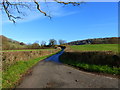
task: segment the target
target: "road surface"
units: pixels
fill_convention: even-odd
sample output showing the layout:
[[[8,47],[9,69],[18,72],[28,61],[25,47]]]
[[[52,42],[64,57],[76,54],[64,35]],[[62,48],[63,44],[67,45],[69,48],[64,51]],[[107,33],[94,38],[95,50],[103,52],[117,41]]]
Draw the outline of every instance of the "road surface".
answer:
[[[24,77],[23,81],[21,83],[17,88],[118,88],[118,79],[104,76],[97,75],[90,73],[82,71],[76,69],[60,63],[56,60],[57,62],[50,61],[50,59],[57,58],[58,58],[58,56],[54,56],[53,58],[53,56],[49,59],[47,59],[43,61],[40,61],[32,70],[31,74],[28,75]]]

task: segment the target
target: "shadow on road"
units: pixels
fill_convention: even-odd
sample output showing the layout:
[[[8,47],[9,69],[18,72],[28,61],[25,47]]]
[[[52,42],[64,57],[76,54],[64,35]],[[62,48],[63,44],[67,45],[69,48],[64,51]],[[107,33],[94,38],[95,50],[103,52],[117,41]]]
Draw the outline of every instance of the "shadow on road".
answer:
[[[62,51],[44,60],[47,61],[52,61],[57,63],[61,63],[59,60],[59,56],[63,54],[64,50],[64,48]]]

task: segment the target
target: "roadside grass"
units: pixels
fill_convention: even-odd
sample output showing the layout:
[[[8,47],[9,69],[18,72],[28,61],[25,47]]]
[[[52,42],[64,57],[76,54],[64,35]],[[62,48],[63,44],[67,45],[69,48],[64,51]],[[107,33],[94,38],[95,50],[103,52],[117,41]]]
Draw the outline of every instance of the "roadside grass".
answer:
[[[70,45],[71,49],[81,51],[109,51],[118,52],[118,45],[120,44],[94,44],[90,45],[92,44],[88,44],[86,45],[75,45],[71,46]]]
[[[72,50],[72,52],[68,50],[66,51],[68,52],[64,52],[60,57],[60,61],[63,63],[79,68],[86,71],[95,72],[102,73],[111,74],[120,75],[120,57],[118,48],[119,44],[91,44],[93,45],[90,44],[86,45],[76,45],[70,46],[70,50]]]
[[[16,85],[18,81],[19,81],[23,74],[24,74],[32,67],[38,62],[42,60],[55,54],[57,53],[55,53],[53,54],[41,57],[27,61],[18,61],[13,65],[11,66],[6,70],[2,72],[2,86],[3,90],[5,88],[14,88]]]
[[[55,50],[53,49],[26,49],[22,50],[4,50],[0,51],[1,52],[10,52],[23,51],[37,51],[50,50]]]
[[[77,62],[78,61],[69,60],[65,59],[67,60],[60,59],[61,62],[75,67],[88,71],[93,72],[105,73],[109,74],[120,75],[120,67],[110,67],[107,65],[99,65],[89,64]]]

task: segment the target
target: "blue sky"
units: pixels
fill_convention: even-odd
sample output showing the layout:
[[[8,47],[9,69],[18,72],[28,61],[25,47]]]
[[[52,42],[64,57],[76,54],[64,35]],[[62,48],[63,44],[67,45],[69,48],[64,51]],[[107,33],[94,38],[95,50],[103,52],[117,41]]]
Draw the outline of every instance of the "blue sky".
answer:
[[[47,11],[54,17],[50,20],[49,18],[45,17],[37,11],[33,11],[31,12],[27,10],[26,11],[28,15],[29,16],[24,17],[24,20],[17,21],[17,22],[15,25],[7,20],[7,18],[4,13],[3,16],[2,34],[6,36],[15,40],[27,43],[32,43],[36,41],[42,42],[41,41],[43,40],[47,42],[50,40],[48,39],[55,39],[57,40],[62,39],[68,41],[66,42],[72,41],[85,39],[92,38],[96,38],[113,37],[117,37],[118,35],[118,3],[116,2],[92,2],[87,2],[78,7],[74,7],[70,5],[68,6],[62,6],[53,2],[54,3],[48,3],[49,8],[44,8],[45,6],[46,5],[42,3],[43,8],[41,9],[45,10],[49,10]]]

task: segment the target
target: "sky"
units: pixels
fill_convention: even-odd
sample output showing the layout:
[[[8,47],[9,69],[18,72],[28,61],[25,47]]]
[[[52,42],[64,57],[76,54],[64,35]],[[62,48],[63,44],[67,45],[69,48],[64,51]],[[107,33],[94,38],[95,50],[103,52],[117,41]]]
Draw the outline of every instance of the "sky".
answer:
[[[14,40],[15,40],[26,43],[33,43],[36,41],[40,41],[38,42],[44,41],[49,42],[49,39],[53,39],[60,40],[58,39],[66,40],[67,42],[79,40],[94,38],[114,37],[117,37],[118,35],[118,3],[116,2],[88,2],[84,3],[79,6],[75,6],[75,7],[70,5],[66,6],[63,6],[59,4],[57,4],[53,2],[50,2],[46,4],[45,3],[41,3],[41,8],[45,11],[49,13],[52,17],[52,19],[50,19],[47,17],[46,17],[40,13],[36,10],[28,11],[30,10],[24,9],[25,10],[21,9],[28,14],[21,20],[17,20],[17,22],[18,23],[14,24],[8,20],[8,19],[4,12],[2,14],[2,35],[3,35]]]

